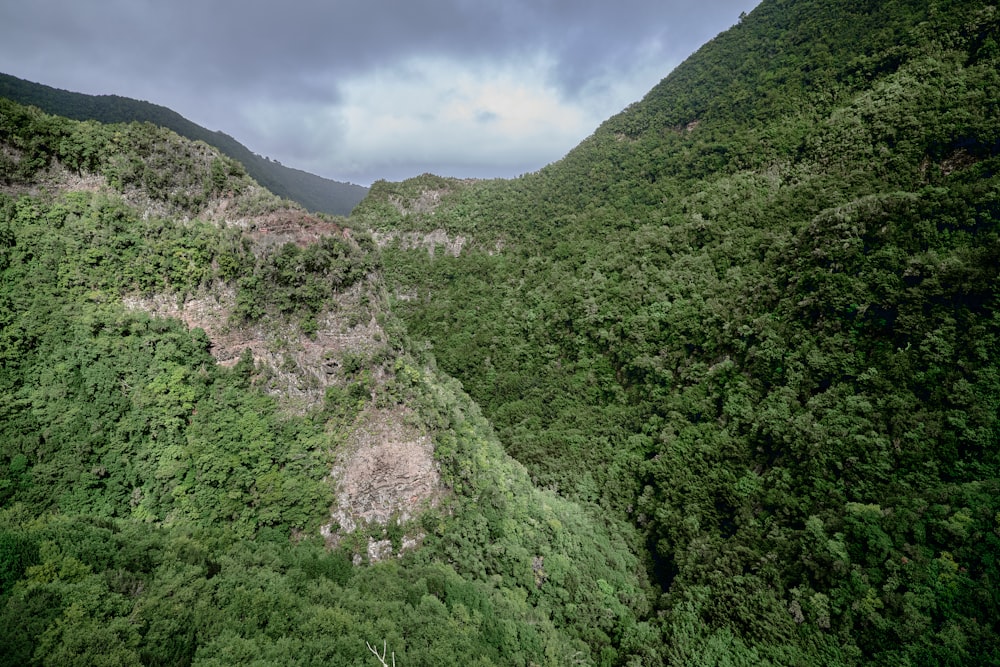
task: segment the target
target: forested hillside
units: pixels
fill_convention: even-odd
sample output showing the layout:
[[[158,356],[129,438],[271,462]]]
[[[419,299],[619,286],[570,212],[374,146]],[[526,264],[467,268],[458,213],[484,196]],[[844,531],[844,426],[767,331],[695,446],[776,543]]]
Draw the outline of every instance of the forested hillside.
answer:
[[[0,99],[0,665],[376,665],[369,643],[401,665],[617,664],[655,651],[658,630],[650,616],[654,592],[638,557],[639,537],[625,522],[592,514],[579,504],[532,485],[525,468],[506,456],[490,426],[457,383],[436,370],[433,358],[410,344],[400,323],[387,308],[379,255],[370,236],[341,217],[316,216],[263,190],[234,160],[154,125],[79,123]]]
[[[230,157],[153,124],[78,122],[0,99],[0,665],[378,665],[380,654],[399,665],[1000,665],[1000,320],[996,288],[1000,266],[1000,14],[987,2],[765,0],[556,164],[513,181],[454,180],[427,175],[401,183],[378,182],[350,218],[312,214],[271,194]]]
[[[460,380],[494,426],[506,450],[527,467],[534,483],[631,523],[643,536],[642,556],[661,593],[650,620],[657,633],[650,664],[1000,664],[1000,460],[1000,320],[996,290],[1000,261],[1000,14],[987,2],[765,0],[749,16],[702,48],[639,102],[610,120],[561,161],[514,181],[465,182],[426,176],[402,183],[376,183],[352,219],[377,231],[393,308],[415,340],[426,340],[442,369]]]
[[[35,106],[48,113],[83,121],[94,120],[105,123],[147,122],[167,128],[193,141],[203,141],[243,165],[253,179],[279,196],[295,201],[311,211],[347,216],[368,192],[364,186],[330,180],[304,171],[288,167],[254,153],[233,138],[221,132],[208,130],[192,122],[166,107],[115,95],[89,95],[62,90],[0,73],[0,96],[22,104]]]

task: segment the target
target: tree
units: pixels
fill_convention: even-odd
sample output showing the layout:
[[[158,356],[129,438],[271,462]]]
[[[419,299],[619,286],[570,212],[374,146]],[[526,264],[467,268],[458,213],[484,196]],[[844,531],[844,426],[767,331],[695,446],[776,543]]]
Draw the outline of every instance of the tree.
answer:
[[[388,663],[386,661],[386,654],[387,650],[386,643],[384,640],[383,645],[383,650],[381,656],[376,649],[366,642],[367,647],[372,654],[376,656],[380,663],[384,667],[388,667]],[[391,655],[391,661],[392,667],[395,667],[395,655],[394,651]]]

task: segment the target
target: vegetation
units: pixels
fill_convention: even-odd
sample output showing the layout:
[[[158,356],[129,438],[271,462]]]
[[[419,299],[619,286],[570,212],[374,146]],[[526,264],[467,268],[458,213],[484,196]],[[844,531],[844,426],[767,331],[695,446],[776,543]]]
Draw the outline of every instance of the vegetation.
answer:
[[[0,100],[0,260],[0,661],[4,664],[377,664],[386,651],[401,665],[947,665],[1000,663],[1000,312],[996,287],[1000,270],[1000,57],[997,8],[976,0],[866,2],[768,0],[698,52],[639,102],[607,122],[562,161],[514,181],[461,181],[428,175],[402,183],[377,183],[349,220],[323,218],[329,231],[313,241],[271,242],[253,221],[235,225],[203,214],[230,200],[237,216],[274,215],[282,204],[266,197],[235,162],[150,124],[78,123]],[[362,288],[372,317],[388,338],[377,355],[340,354],[343,382],[329,386],[322,406],[294,415],[269,393],[251,354],[229,368],[216,363],[207,333],[124,307],[134,294],[171,299],[232,290],[232,326],[297,325],[296,340],[316,340],[317,322]],[[431,440],[441,480],[437,501],[403,522],[330,529],[337,539],[320,538],[337,496],[329,477],[365,416],[394,409]],[[465,238],[460,253],[433,253],[406,237],[439,238]],[[392,544],[394,556],[380,560],[367,549],[374,540]],[[91,180],[85,190],[56,178],[61,169]]]

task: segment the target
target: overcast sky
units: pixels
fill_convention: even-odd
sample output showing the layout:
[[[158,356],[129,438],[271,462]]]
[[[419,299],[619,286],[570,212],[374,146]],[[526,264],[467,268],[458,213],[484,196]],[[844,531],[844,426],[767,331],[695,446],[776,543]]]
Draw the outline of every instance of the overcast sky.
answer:
[[[93,94],[118,94],[167,106],[200,125],[229,134],[255,152],[326,177],[367,185],[379,178],[398,180],[428,171],[449,176],[510,177],[537,169],[562,157],[607,118],[638,99],[702,44],[737,22],[741,11],[751,12],[757,0],[156,0],[26,0],[0,3],[0,71],[58,88]]]

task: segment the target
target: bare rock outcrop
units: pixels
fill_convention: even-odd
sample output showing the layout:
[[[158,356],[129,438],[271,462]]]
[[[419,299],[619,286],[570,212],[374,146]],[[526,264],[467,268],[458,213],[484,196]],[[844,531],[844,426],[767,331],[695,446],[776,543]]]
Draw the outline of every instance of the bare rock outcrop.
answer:
[[[413,413],[407,408],[399,406],[389,409],[372,407],[359,417],[348,443],[330,474],[337,490],[337,502],[331,512],[331,522],[320,529],[330,546],[338,544],[342,536],[368,526],[404,525],[425,509],[436,505],[442,491],[438,469],[433,457],[433,445],[429,436],[413,425]],[[369,538],[368,551],[369,560],[379,560],[392,553],[392,546],[379,539]],[[402,549],[418,545],[421,535],[411,532],[402,539]]]

